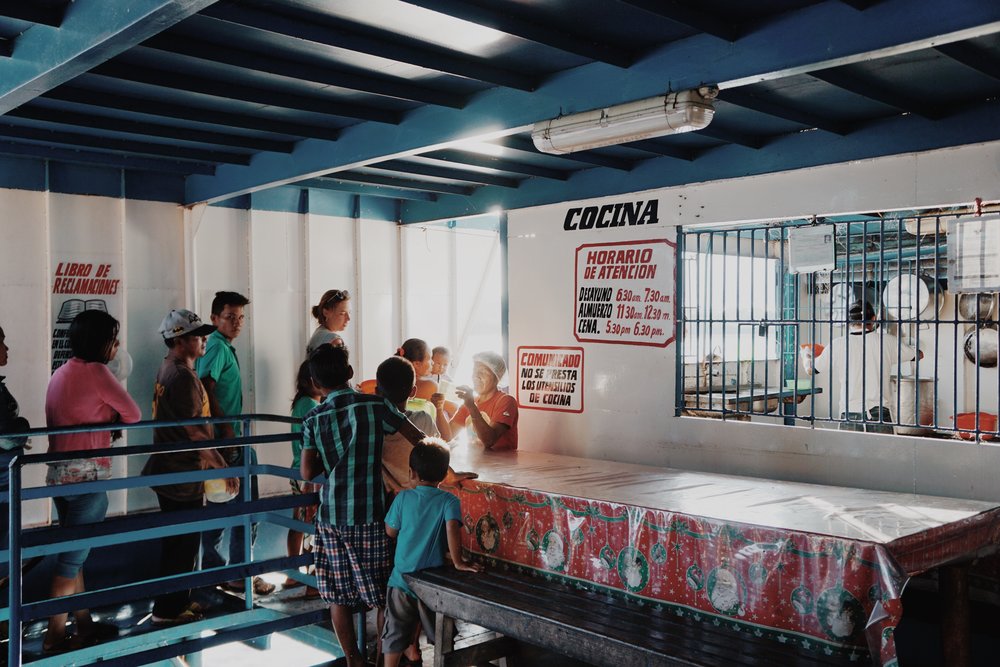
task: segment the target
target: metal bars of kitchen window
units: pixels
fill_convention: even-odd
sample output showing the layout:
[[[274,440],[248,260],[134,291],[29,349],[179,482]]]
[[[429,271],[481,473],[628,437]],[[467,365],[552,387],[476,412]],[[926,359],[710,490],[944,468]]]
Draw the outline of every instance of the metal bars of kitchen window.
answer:
[[[723,228],[678,229],[678,270],[677,414],[740,420],[831,423],[844,430],[981,439],[997,436],[996,416],[1000,410],[1000,377],[996,369],[997,294],[953,294],[948,291],[947,226],[958,214],[890,218],[877,215],[818,221],[794,221]],[[790,232],[804,226],[828,228],[833,238],[833,267],[827,272],[791,273],[788,252]]]

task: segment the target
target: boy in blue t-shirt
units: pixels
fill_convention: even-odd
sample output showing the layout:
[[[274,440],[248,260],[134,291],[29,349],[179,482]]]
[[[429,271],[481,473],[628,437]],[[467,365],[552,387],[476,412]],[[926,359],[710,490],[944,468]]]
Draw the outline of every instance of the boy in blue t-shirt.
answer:
[[[397,540],[393,570],[389,576],[384,630],[381,638],[386,667],[395,667],[399,664],[403,650],[411,644],[418,622],[433,628],[433,616],[404,581],[404,574],[443,565],[445,547],[456,569],[466,571],[482,571],[481,565],[464,562],[462,557],[461,538],[461,512],[459,500],[453,495],[437,488],[449,471],[450,452],[439,438],[424,438],[411,452],[409,460],[411,480],[416,480],[417,488],[401,491],[394,500],[385,519],[386,533]]]

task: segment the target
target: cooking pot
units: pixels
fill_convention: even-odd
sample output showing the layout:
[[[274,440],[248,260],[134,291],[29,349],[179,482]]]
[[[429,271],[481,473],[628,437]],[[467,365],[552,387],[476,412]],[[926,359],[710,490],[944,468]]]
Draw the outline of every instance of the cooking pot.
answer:
[[[997,323],[992,322],[971,330],[965,338],[964,349],[967,359],[982,368],[992,368],[997,366],[998,356],[998,342],[1000,338],[998,334]]]
[[[882,294],[882,304],[888,317],[897,320],[913,320],[919,317],[928,317],[940,307],[941,303],[937,282],[934,278],[926,274],[908,273],[903,273],[889,280],[884,287]]]
[[[936,380],[932,378],[905,377],[897,377],[893,375],[890,380],[897,384],[897,394],[899,401],[898,425],[894,433],[905,435],[928,435],[932,433],[935,420],[935,386]]]

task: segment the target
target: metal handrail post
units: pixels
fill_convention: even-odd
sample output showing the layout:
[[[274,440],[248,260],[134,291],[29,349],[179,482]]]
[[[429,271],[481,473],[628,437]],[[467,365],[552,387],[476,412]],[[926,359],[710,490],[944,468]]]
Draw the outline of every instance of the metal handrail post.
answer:
[[[8,464],[9,479],[8,500],[8,525],[9,562],[8,599],[9,611],[8,634],[9,638],[8,651],[8,666],[18,667],[22,664],[21,647],[21,622],[22,586],[20,533],[21,529],[21,474],[20,455],[15,455]]]
[[[243,445],[242,460],[242,497],[243,503],[248,503],[253,500],[252,496],[250,466],[250,459],[253,445]],[[243,562],[249,564],[252,560],[252,523],[249,514],[244,514],[242,518],[243,526]],[[245,588],[245,607],[248,611],[253,608],[253,575],[246,577],[244,584]],[[251,429],[252,423],[249,419],[243,419],[242,424],[244,438],[252,435]]]

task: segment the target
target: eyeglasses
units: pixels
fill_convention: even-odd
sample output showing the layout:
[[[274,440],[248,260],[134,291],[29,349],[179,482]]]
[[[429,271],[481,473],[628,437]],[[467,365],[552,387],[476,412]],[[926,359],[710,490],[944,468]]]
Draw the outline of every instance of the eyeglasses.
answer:
[[[221,315],[217,316],[221,319],[228,321],[232,323],[241,323],[245,321],[247,316],[243,315],[238,315],[230,313],[230,314]]]

